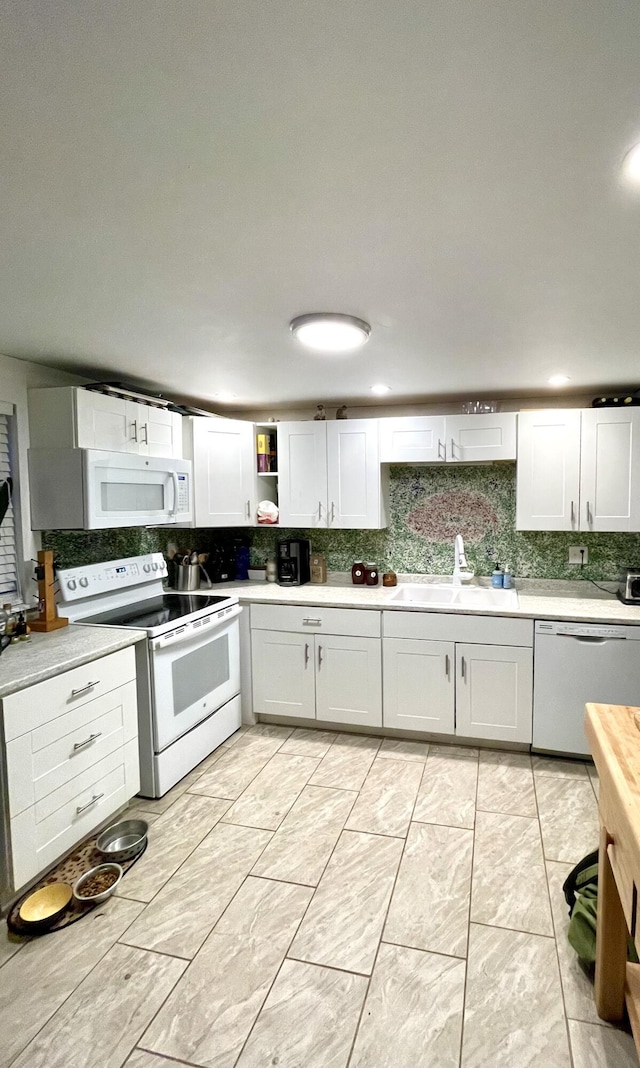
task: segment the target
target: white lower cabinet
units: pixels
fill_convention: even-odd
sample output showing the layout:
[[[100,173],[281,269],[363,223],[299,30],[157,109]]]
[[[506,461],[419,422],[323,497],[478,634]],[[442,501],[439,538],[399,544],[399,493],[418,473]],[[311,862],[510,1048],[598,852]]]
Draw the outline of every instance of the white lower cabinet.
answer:
[[[385,638],[383,656],[383,681],[384,725],[393,728],[449,734],[455,732],[455,679],[454,668],[455,646],[450,642],[397,638]]]
[[[314,637],[295,633],[261,630],[253,630],[252,635],[253,710],[260,713],[311,719],[315,718],[315,698]]]
[[[506,646],[459,644],[456,648],[456,733],[464,737],[524,743],[530,743],[532,738],[533,676],[533,653],[531,649]]]
[[[325,635],[317,635],[315,639],[316,661],[316,714],[318,719],[352,725],[382,726],[381,663],[381,640],[377,638]]]

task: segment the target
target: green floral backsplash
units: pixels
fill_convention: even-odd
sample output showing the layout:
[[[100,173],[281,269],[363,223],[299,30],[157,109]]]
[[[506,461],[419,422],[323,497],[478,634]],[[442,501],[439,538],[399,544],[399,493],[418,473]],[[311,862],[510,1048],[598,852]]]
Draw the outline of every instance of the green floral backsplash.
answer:
[[[551,532],[520,532],[515,530],[515,465],[489,465],[485,466],[437,467],[391,466],[389,479],[390,505],[389,527],[380,531],[292,530],[271,527],[231,530],[180,530],[133,528],[88,532],[50,531],[43,533],[43,547],[53,549],[63,568],[165,549],[169,539],[204,551],[221,540],[243,535],[250,540],[252,564],[262,564],[274,551],[277,539],[284,537],[309,537],[314,551],[324,553],[330,570],[349,570],[354,560],[375,561],[380,568],[412,573],[449,574],[453,568],[453,540],[457,532],[463,535],[469,563],[480,576],[490,574],[496,560],[509,565],[515,576],[533,578],[614,580],[622,563],[640,564],[640,534],[603,534]],[[587,545],[590,562],[583,568],[567,565],[569,545]]]

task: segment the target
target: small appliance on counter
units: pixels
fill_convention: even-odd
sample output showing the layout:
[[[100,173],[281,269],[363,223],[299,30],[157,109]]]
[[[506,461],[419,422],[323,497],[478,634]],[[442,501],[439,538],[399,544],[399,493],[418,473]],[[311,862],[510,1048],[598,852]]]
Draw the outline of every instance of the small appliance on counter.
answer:
[[[277,558],[278,584],[285,586],[296,586],[305,584],[310,581],[310,541],[306,539],[288,539],[277,542]]]
[[[640,567],[623,567],[620,572],[619,585],[617,593],[619,599],[622,603],[630,605],[640,605]]]
[[[315,554],[311,557],[310,566],[311,583],[320,584],[326,583],[327,579],[327,569],[325,557],[321,554]]]

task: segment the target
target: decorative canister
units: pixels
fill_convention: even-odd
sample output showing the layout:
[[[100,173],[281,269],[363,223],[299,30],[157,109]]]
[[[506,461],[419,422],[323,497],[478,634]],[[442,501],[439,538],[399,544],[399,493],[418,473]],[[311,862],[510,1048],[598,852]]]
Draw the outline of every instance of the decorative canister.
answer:
[[[310,582],[316,584],[324,584],[327,580],[327,573],[326,560],[324,556],[320,554],[313,554],[310,559]]]
[[[268,558],[266,564],[266,581],[271,582],[276,582],[277,578],[277,563],[275,558]]]
[[[353,564],[351,573],[352,575],[352,584],[365,584],[365,566],[363,562],[357,562]]]
[[[383,573],[383,587],[393,587],[397,585],[397,576],[395,572],[391,571]]]
[[[370,562],[365,564],[365,583],[369,586],[376,586],[379,582],[379,573],[377,565],[374,563]]]

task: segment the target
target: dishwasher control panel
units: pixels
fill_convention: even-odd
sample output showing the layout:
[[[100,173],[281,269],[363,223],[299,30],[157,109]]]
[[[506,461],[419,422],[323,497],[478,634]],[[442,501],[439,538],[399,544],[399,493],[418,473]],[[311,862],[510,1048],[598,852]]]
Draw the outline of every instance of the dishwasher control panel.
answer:
[[[536,621],[534,633],[561,636],[608,639],[630,639],[640,640],[640,627],[603,624],[588,624],[573,622],[551,621]]]

